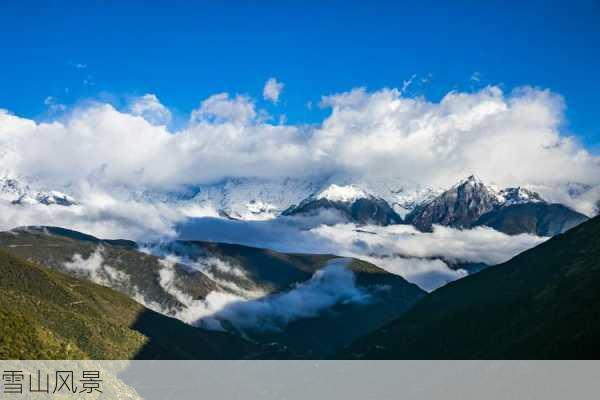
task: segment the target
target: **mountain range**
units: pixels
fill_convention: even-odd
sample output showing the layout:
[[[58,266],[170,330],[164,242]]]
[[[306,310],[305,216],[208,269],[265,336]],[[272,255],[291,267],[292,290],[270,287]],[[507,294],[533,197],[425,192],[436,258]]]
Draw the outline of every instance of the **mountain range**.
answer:
[[[589,218],[563,204],[547,202],[539,193],[523,187],[512,187],[499,190],[483,182],[474,176],[469,176],[446,190],[421,189],[417,186],[411,190],[393,189],[391,184],[343,184],[331,183],[335,178],[315,180],[289,178],[278,180],[229,179],[217,184],[188,187],[175,192],[132,192],[127,195],[138,200],[163,203],[176,207],[197,206],[215,210],[216,215],[228,218],[247,220],[263,220],[284,217],[310,217],[319,223],[332,224],[340,222],[350,222],[360,225],[373,224],[377,225],[410,224],[422,231],[432,231],[434,224],[464,229],[480,226],[488,226],[510,235],[528,233],[543,236],[552,236],[565,231]],[[71,196],[56,190],[35,190],[15,178],[6,177],[0,180],[0,198],[16,205],[29,205],[34,204],[67,206],[84,205]],[[364,187],[376,187],[375,192]]]
[[[384,200],[354,186],[343,187],[332,185],[284,211],[283,216],[314,216],[329,210],[336,210],[345,222],[364,224],[386,225],[404,223],[410,224],[423,231],[431,231],[434,224],[459,228],[470,228],[478,226],[488,226],[510,235],[528,233],[543,236],[552,236],[565,231],[588,219],[588,217],[561,204],[547,203],[538,193],[520,187],[497,190],[485,184],[474,176],[470,176],[438,195],[413,204],[413,209],[403,218]]]
[[[544,201],[539,194],[524,188],[508,188],[498,191],[485,184],[474,176],[470,176],[432,200],[419,205],[407,216],[406,221],[421,230],[431,230],[434,224],[463,228],[468,228],[482,225],[491,227],[502,232],[509,234],[531,233],[541,236],[552,236],[565,231],[588,219],[588,217],[560,204],[554,204]]]
[[[597,333],[595,321],[598,256],[599,216],[591,219],[563,204],[548,202],[538,193],[526,187],[496,188],[471,175],[445,190],[414,186],[409,190],[391,184],[355,182],[330,177],[319,181],[298,179],[269,180],[233,179],[210,185],[192,186],[173,192],[127,191],[128,198],[177,208],[194,207],[213,209],[219,223],[240,224],[222,219],[275,220],[287,229],[347,223],[358,225],[344,227],[352,246],[361,246],[366,250],[343,258],[335,254],[298,254],[228,243],[187,240],[148,242],[101,239],[85,233],[53,226],[27,226],[0,232],[0,320],[0,357],[61,358],[446,358],[585,357],[584,351],[597,351],[591,337]],[[410,259],[392,250],[372,258],[366,238],[358,241],[352,232],[373,235],[373,246],[395,246],[376,237],[399,229],[406,238],[435,230],[437,225],[452,227],[454,233],[485,226],[510,235],[529,234],[553,238],[499,266],[440,253],[433,258]],[[9,176],[0,179],[0,201],[17,211],[24,209],[86,214],[86,202],[58,190],[47,190]],[[379,267],[390,257],[407,269],[416,261],[462,272],[459,280],[428,293],[403,278]],[[383,228],[407,223],[415,228]],[[258,221],[265,227],[274,226],[271,222]],[[104,323],[109,334],[102,335]],[[564,327],[558,319],[569,321]]]
[[[146,296],[154,299],[151,304],[171,305],[171,311],[185,305],[186,300],[163,281],[166,256],[158,258],[129,241],[106,241],[62,228],[25,228],[2,233],[0,243],[0,357],[26,359],[118,358],[237,359],[260,358],[423,359],[590,359],[600,357],[598,344],[600,299],[600,217],[595,217],[503,263],[470,275],[427,294],[402,279],[367,263],[330,256],[292,255],[240,246],[201,242],[178,242],[161,244],[163,252],[169,251],[172,257],[187,257],[187,265],[175,268],[181,279],[170,283],[189,296],[201,298],[200,293],[224,284],[206,269],[204,280],[192,276],[200,271],[190,262],[208,254],[224,261],[238,260],[244,273],[229,282],[241,288],[261,287],[270,292],[257,299],[241,299],[229,307],[242,313],[215,311],[214,315],[222,324],[220,330],[182,322],[143,306]],[[354,274],[351,296],[336,297],[315,313],[306,313],[272,330],[249,329],[231,316],[248,318],[264,315],[264,309],[289,311],[292,307],[317,301],[312,290],[319,288],[328,297],[342,286],[326,269],[340,266]],[[103,258],[98,267],[72,268],[86,250],[92,258],[100,246]],[[126,274],[144,294],[131,300],[130,283],[120,286],[112,284],[110,279],[123,279]],[[218,269],[231,277],[232,272],[222,263]],[[265,321],[285,320],[285,314],[274,312],[277,318]]]

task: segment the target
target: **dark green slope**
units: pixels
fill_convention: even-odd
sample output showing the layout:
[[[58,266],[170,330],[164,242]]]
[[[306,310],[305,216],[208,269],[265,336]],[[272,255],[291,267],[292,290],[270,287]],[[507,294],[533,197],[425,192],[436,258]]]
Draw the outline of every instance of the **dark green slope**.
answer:
[[[389,325],[357,341],[344,352],[340,357],[367,359],[566,359],[600,359],[600,217],[596,217],[525,252],[504,263],[447,285],[423,298],[411,310]]]
[[[186,359],[190,358],[203,359],[242,358],[256,354],[257,349],[254,345],[231,335],[197,329],[149,310],[114,290],[70,277],[56,271],[37,266],[0,251],[0,359],[124,359],[141,358]]]
[[[123,273],[127,274],[128,278],[126,282],[111,281],[109,286],[131,297],[140,292],[146,301],[159,304],[166,308],[176,307],[180,305],[177,299],[165,292],[159,283],[159,271],[163,268],[158,257],[140,252],[135,242],[124,240],[105,240],[96,238],[90,235],[58,227],[25,227],[0,233],[0,249],[21,258],[59,271],[81,279],[90,279],[86,274],[66,269],[63,264],[72,260],[75,255],[79,255],[84,259],[88,259],[97,249],[102,248],[102,261]],[[178,281],[187,292],[194,296],[203,297],[209,292],[218,288],[216,284],[200,272],[178,267],[176,273]]]

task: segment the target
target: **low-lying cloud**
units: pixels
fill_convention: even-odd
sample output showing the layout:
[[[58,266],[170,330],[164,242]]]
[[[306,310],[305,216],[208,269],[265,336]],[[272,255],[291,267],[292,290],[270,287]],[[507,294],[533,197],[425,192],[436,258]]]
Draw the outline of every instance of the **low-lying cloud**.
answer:
[[[320,312],[338,304],[363,304],[370,301],[370,295],[356,286],[354,274],[343,265],[349,261],[341,259],[333,261],[326,267],[316,272],[310,280],[299,284],[294,288],[288,291],[258,299],[247,301],[235,302],[222,309],[210,318],[218,320],[223,319],[233,324],[235,328],[240,330],[279,331],[293,320],[318,316]]]
[[[63,264],[64,268],[78,276],[85,278],[95,283],[109,287],[117,287],[129,284],[130,279],[129,275],[105,263],[103,255],[103,249],[100,245],[86,259],[80,254],[74,254],[71,259]]]
[[[506,261],[517,254],[542,242],[545,238],[526,234],[510,236],[486,227],[464,230],[434,225],[434,232],[420,232],[410,225],[372,226],[357,226],[353,224],[340,224],[332,226],[321,225],[310,227],[299,225],[298,219],[286,218],[270,221],[233,221],[215,218],[201,218],[187,221],[178,227],[179,237],[183,239],[208,240],[268,248],[284,252],[298,252],[328,254],[335,254],[347,257],[354,257],[368,261],[392,273],[397,274],[427,290],[432,290],[446,283],[465,276],[467,271],[450,267],[466,263],[482,263],[493,265]]]
[[[370,295],[357,287],[353,272],[345,268],[348,260],[340,259],[329,262],[327,266],[315,273],[310,280],[298,284],[293,288],[284,292],[260,297],[249,298],[223,291],[211,291],[204,299],[195,299],[178,288],[175,278],[175,264],[171,261],[165,261],[164,266],[160,271],[160,286],[169,294],[176,298],[183,306],[177,310],[164,312],[192,325],[215,330],[224,330],[228,327],[232,327],[236,330],[245,333],[265,331],[279,331],[292,321],[303,318],[313,317],[336,304],[363,303],[370,301]]]

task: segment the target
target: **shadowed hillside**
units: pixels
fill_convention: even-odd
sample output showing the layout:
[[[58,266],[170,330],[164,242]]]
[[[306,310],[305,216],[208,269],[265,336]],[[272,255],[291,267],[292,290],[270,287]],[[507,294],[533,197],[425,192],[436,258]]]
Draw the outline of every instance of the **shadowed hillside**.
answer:
[[[600,217],[596,217],[534,248],[524,252],[507,262],[449,284],[427,295],[405,314],[389,325],[359,340],[343,353],[340,357],[367,359],[375,358],[396,359],[497,359],[595,359],[600,357],[600,257]]]

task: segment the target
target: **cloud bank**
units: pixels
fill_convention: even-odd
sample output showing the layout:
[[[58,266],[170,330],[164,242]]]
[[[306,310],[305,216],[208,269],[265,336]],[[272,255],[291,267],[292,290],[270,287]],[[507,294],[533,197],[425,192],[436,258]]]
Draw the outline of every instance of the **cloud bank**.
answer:
[[[215,218],[188,219],[177,227],[179,238],[233,243],[268,248],[283,252],[330,254],[359,258],[372,263],[392,273],[399,275],[429,291],[466,275],[466,271],[460,268],[461,263],[484,263],[491,266],[506,261],[517,254],[542,242],[546,239],[530,235],[510,236],[486,227],[464,230],[435,226],[433,232],[420,232],[410,225],[374,226],[357,226],[353,224],[321,225],[306,227],[293,218],[287,218],[268,221],[233,221]]]
[[[581,146],[576,138],[562,132],[565,105],[561,97],[549,91],[525,87],[506,93],[494,86],[470,93],[450,92],[438,102],[403,96],[400,89],[386,89],[370,92],[362,88],[322,97],[321,106],[332,110],[322,123],[314,126],[277,123],[248,96],[223,93],[206,98],[191,114],[188,124],[175,132],[165,126],[171,113],[152,93],[138,98],[127,110],[119,110],[109,104],[92,103],[70,110],[52,122],[38,122],[0,111],[0,170],[36,179],[47,186],[69,187],[76,191],[81,185],[104,188],[112,192],[116,187],[167,189],[180,185],[210,183],[229,177],[279,178],[288,176],[304,177],[322,174],[342,174],[366,179],[392,177],[397,181],[417,182],[424,186],[447,187],[473,172],[487,182],[501,186],[529,185],[534,187],[551,200],[562,201],[590,214],[599,195],[600,161]],[[587,188],[584,194],[573,195],[572,184]],[[278,99],[279,90],[267,90],[270,100]]]

